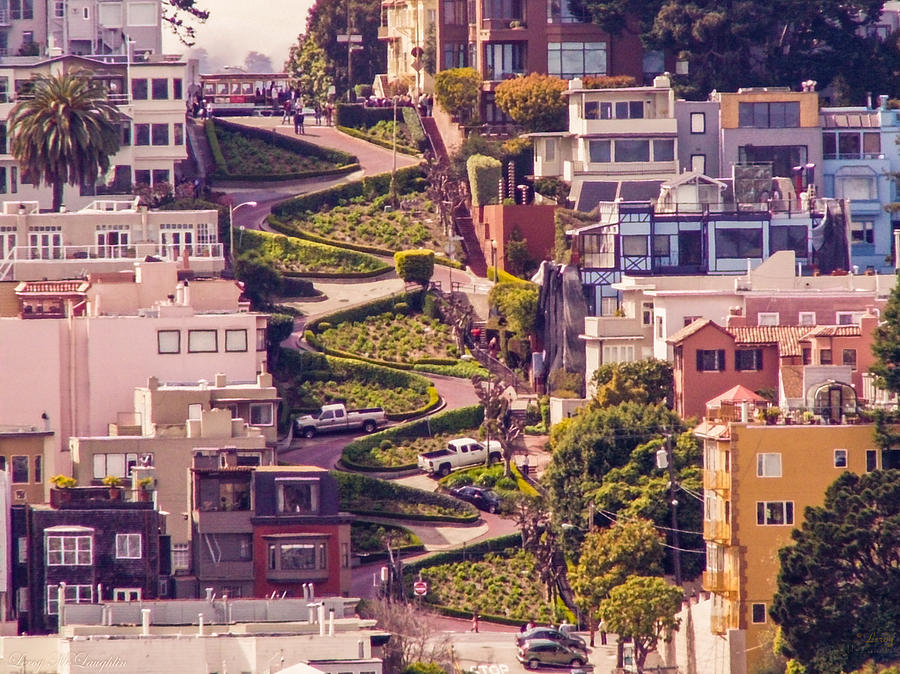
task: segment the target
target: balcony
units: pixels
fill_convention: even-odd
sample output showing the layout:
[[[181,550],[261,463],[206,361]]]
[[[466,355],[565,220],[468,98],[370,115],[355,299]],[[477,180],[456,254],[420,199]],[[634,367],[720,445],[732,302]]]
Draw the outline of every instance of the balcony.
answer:
[[[738,586],[737,579],[731,574],[721,570],[714,571],[710,570],[704,570],[702,578],[702,586],[704,590],[721,595],[732,595],[738,592]]]
[[[155,505],[151,501],[149,492],[142,489],[134,490],[122,487],[112,488],[104,486],[93,486],[89,487],[50,488],[50,507],[63,510],[68,509],[80,510],[111,509],[155,509]]]
[[[710,541],[716,541],[728,544],[731,540],[732,534],[731,525],[723,520],[712,520],[708,521],[704,521],[703,528],[703,535],[705,540]]]
[[[728,472],[720,470],[704,470],[703,475],[703,482],[704,490],[712,490],[722,492],[726,492],[730,491],[731,483],[731,476]]]

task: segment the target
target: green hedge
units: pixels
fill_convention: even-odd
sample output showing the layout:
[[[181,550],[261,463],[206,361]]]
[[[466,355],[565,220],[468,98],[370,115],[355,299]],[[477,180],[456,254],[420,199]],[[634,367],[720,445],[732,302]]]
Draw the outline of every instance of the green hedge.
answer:
[[[403,119],[412,138],[416,143],[421,152],[429,148],[429,144],[420,118],[414,107],[409,106],[403,106],[402,111]]]
[[[320,146],[314,143],[302,140],[296,137],[277,133],[276,131],[243,125],[215,118],[206,122],[211,122],[227,131],[239,133],[248,137],[257,139],[283,149],[308,156],[316,157],[339,165],[358,164],[359,160],[356,156],[346,152]]]
[[[338,483],[341,502],[341,509],[359,515],[422,521],[469,523],[477,521],[480,517],[476,507],[452,497],[358,474],[338,471],[331,471]],[[412,514],[399,512],[395,504],[404,502],[437,506],[459,514],[455,515],[434,515]],[[363,495],[367,499],[385,502],[386,510],[367,510],[353,507]]]
[[[341,461],[348,468],[355,470],[384,472],[409,470],[416,467],[416,464],[397,467],[373,466],[362,462],[372,449],[378,446],[385,440],[393,442],[401,438],[409,438],[428,437],[477,427],[482,423],[484,414],[482,405],[476,405],[442,412],[427,418],[394,427],[359,438],[346,445],[343,451]]]
[[[514,533],[482,541],[471,545],[467,545],[465,549],[457,549],[439,552],[423,559],[404,564],[404,577],[415,578],[420,570],[428,567],[461,562],[467,560],[481,560],[489,553],[501,553],[510,548],[521,548],[522,544],[521,533]]]
[[[352,137],[357,138],[390,150],[394,149],[394,142],[386,140],[376,137],[354,128],[342,126],[336,128],[341,132]],[[397,152],[408,155],[416,156],[420,155],[420,150],[397,142],[396,147]]]
[[[500,161],[492,157],[477,154],[469,157],[466,164],[472,199],[472,205],[476,207],[499,202],[498,184],[502,174],[502,165]]]
[[[328,209],[359,196],[364,196],[371,199],[389,192],[392,173],[388,172],[363,178],[362,180],[300,196],[280,203],[273,207],[272,213],[282,219],[288,219],[301,216],[307,212],[317,212],[323,209]],[[399,194],[424,191],[426,185],[424,166],[420,164],[396,170],[396,186]]]
[[[275,263],[282,275],[297,278],[367,278],[380,275],[390,270],[391,266],[379,259],[363,253],[333,246],[258,230],[247,230],[242,236],[241,255],[255,249],[263,256]],[[293,260],[301,263],[305,260],[318,262],[319,269],[298,269],[284,268]],[[337,271],[342,268],[348,270],[357,269],[360,271]]]
[[[336,106],[335,123],[337,126],[369,128],[376,125],[379,121],[393,121],[393,106],[389,107],[367,107],[362,104],[354,104],[340,103]]]
[[[216,134],[214,121],[209,119],[204,124],[204,128],[216,166],[215,173],[223,175],[227,175],[227,165]]]
[[[394,261],[398,276],[406,283],[418,283],[426,287],[434,273],[434,262],[435,256],[434,251],[427,249],[408,249],[394,252]]]
[[[342,322],[359,322],[370,316],[379,314],[394,310],[395,303],[404,302],[417,309],[421,307],[424,301],[424,291],[419,289],[414,291],[397,293],[356,306],[340,310],[313,320],[306,324],[306,329],[318,333],[318,325],[324,321],[333,325]]]
[[[517,285],[528,287],[534,287],[534,283],[530,281],[517,277],[502,269],[496,269],[493,267],[488,267],[487,276],[488,280],[495,281],[502,283],[511,283]]]
[[[429,399],[425,406],[418,409],[407,412],[397,413],[386,413],[387,419],[393,421],[404,421],[424,415],[440,406],[441,400],[439,394],[434,386],[429,386],[427,391]]]

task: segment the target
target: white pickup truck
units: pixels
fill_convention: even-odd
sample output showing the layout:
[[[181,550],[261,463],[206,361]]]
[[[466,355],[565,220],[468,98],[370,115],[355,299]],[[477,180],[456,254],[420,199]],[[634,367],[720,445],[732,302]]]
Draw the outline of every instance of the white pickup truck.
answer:
[[[347,410],[344,404],[329,404],[322,407],[318,416],[306,415],[298,417],[295,421],[296,431],[304,437],[309,438],[315,437],[316,433],[357,429],[360,428],[367,433],[373,432],[387,421],[383,408],[369,408],[357,410]]]
[[[454,469],[484,464],[489,454],[491,463],[502,459],[502,449],[500,443],[495,440],[489,441],[489,451],[483,443],[471,438],[465,437],[449,441],[447,447],[443,449],[418,455],[418,467],[428,474],[445,476]]]

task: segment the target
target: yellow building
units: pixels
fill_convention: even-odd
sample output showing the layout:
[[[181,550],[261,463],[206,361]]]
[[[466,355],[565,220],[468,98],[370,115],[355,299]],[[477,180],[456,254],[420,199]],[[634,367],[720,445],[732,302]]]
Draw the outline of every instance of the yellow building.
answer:
[[[823,505],[826,488],[845,470],[861,474],[881,467],[880,452],[873,441],[873,425],[768,425],[706,419],[694,432],[704,442],[704,537],[707,547],[707,568],[703,575],[703,589],[712,594],[711,632],[728,640],[731,673],[750,672],[771,653],[771,641],[775,626],[767,614],[775,592],[779,569],[778,550],[791,542],[791,530],[802,525],[805,507]]]
[[[5,470],[9,474],[12,504],[38,504],[46,502],[49,497],[49,480],[55,467],[52,462],[54,455],[54,440],[52,431],[30,426],[0,426],[0,470]]]

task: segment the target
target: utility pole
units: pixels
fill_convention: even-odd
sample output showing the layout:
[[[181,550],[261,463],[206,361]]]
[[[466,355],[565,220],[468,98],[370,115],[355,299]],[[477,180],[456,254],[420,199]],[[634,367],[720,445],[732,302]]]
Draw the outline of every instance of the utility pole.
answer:
[[[671,521],[673,548],[672,547],[673,559],[673,568],[676,585],[681,587],[682,581],[677,511],[678,503],[676,495],[676,485],[671,434],[666,434],[666,450],[668,467],[669,483],[669,494],[671,510]]]

